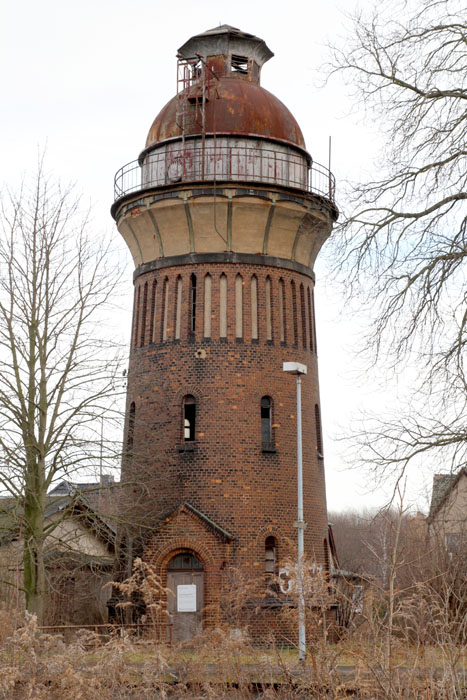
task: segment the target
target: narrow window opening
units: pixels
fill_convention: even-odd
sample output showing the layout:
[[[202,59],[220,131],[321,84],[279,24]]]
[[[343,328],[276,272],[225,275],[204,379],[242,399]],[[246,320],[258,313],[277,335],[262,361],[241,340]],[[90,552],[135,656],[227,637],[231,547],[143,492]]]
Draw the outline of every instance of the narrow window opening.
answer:
[[[279,301],[278,305],[279,309],[280,334],[280,342],[285,344],[285,295],[284,284],[283,279],[279,279]]]
[[[223,272],[220,277],[220,338],[227,338],[227,277]]]
[[[314,345],[315,353],[319,352],[318,351],[317,344],[316,321],[315,307],[314,298],[314,291],[312,291],[312,317],[313,325]]]
[[[271,280],[269,276],[266,279],[265,289],[266,311],[266,334],[267,340],[272,341],[272,324],[271,291]]]
[[[275,451],[274,447],[272,429],[272,401],[270,397],[264,396],[261,400],[261,429],[262,451]]]
[[[134,437],[135,415],[135,404],[133,401],[130,405],[129,414],[128,426],[127,439],[127,459],[131,459],[133,451]]]
[[[293,309],[293,321],[294,341],[294,345],[297,346],[298,344],[298,326],[297,311],[297,307],[296,290],[295,283],[292,279],[291,284],[292,301]]]
[[[211,338],[211,315],[212,283],[212,279],[209,273],[205,275],[204,286],[204,338]]]
[[[323,542],[324,559],[326,576],[327,575],[329,575],[330,568],[329,557],[329,552],[328,543],[326,539],[324,539]]]
[[[176,293],[175,316],[175,339],[179,340],[181,333],[181,322],[182,300],[182,280],[181,276],[178,276],[176,282]]]
[[[315,404],[315,420],[316,436],[317,452],[318,458],[323,459],[323,450],[322,431],[321,424],[320,409],[318,404]]]
[[[254,274],[251,278],[250,292],[251,294],[251,336],[252,340],[258,340],[258,310],[257,312],[258,299],[257,301],[258,287],[257,278]]]
[[[161,341],[164,342],[167,340],[167,332],[168,310],[168,278],[165,278],[163,283],[162,306],[162,312],[161,335]]]
[[[195,396],[189,395],[184,398],[183,423],[183,430],[184,442],[191,442],[195,440],[196,409],[196,401]]]
[[[134,292],[133,314],[132,317],[132,328],[130,345],[134,347],[135,341],[136,324],[137,312],[137,289],[135,285]]]
[[[270,574],[275,574],[276,570],[276,539],[272,536],[268,536],[265,541],[265,573]]]
[[[243,338],[243,281],[242,276],[238,274],[235,279],[235,314],[236,338]]]
[[[285,284],[284,280],[281,280],[282,284],[282,291],[281,298],[279,302],[282,308],[282,319],[284,323],[284,343],[287,344],[287,303],[285,289]]]
[[[149,283],[145,282],[144,287],[143,297],[142,316],[141,325],[140,342],[140,346],[143,347],[145,343],[146,331],[147,308],[148,294],[148,284]]]
[[[150,317],[149,343],[154,343],[155,321],[156,321],[155,317],[156,311],[156,297],[157,283],[154,279],[152,286],[151,294]]]
[[[134,347],[137,347],[138,341],[139,324],[140,310],[140,305],[141,287],[139,286],[137,291],[136,302],[136,306],[135,325],[134,330],[133,343]]]
[[[196,316],[197,294],[197,279],[195,274],[192,274],[190,280],[190,322],[189,329],[190,333],[194,333],[196,328]]]
[[[232,55],[231,60],[231,68],[232,72],[236,72],[246,74],[248,73],[248,57],[237,55]]]
[[[310,350],[313,351],[313,328],[312,313],[311,298],[310,289],[311,288],[307,287],[307,295],[308,311],[309,333],[309,342]]]
[[[307,339],[306,318],[305,299],[304,288],[303,284],[300,284],[300,308],[301,312],[302,332],[302,344],[304,349],[308,348],[307,347]]]

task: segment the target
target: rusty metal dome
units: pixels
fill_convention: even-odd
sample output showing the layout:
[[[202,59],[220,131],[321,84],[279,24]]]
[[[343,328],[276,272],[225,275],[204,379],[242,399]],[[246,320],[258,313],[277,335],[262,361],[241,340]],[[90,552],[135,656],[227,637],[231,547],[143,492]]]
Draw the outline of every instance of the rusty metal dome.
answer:
[[[205,107],[205,134],[220,134],[247,135],[284,141],[305,149],[305,142],[299,125],[287,107],[271,93],[256,83],[232,77],[221,77],[212,86]],[[178,97],[176,96],[164,107],[154,121],[148,133],[145,150],[149,150],[161,141],[182,136],[177,120],[177,105]],[[194,119],[185,127],[185,137],[201,133],[199,122]]]
[[[260,86],[261,67],[274,55],[263,40],[229,25],[222,25],[191,38],[178,50],[179,74],[177,85],[177,94],[161,111],[151,126],[142,155],[167,139],[211,134],[260,137],[287,143],[305,150],[305,144],[301,130],[292,114],[280,100]]]

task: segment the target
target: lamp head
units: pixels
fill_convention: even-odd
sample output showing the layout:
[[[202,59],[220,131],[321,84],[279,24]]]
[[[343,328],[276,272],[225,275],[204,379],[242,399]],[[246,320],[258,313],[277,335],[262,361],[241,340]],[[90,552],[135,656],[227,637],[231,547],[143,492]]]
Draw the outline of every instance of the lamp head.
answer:
[[[307,374],[307,366],[303,364],[296,362],[283,362],[283,371],[291,374],[298,375]]]

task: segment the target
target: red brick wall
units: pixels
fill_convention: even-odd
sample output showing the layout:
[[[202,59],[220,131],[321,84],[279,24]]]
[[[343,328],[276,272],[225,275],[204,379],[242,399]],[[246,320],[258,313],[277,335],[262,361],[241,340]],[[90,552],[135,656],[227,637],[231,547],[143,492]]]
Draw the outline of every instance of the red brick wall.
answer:
[[[297,532],[293,524],[297,517],[296,470],[296,379],[282,371],[282,361],[298,361],[307,365],[308,373],[302,380],[303,455],[305,534],[305,553],[324,565],[323,542],[328,535],[323,461],[317,454],[315,404],[319,404],[317,361],[315,350],[315,329],[310,328],[308,297],[312,298],[313,278],[288,269],[260,265],[211,263],[176,266],[142,274],[136,279],[134,324],[128,380],[128,407],[135,402],[135,417],[132,454],[125,460],[122,479],[128,483],[127,497],[133,509],[132,520],[149,530],[161,523],[161,518],[187,500],[234,537],[224,566],[238,566],[249,576],[264,576],[264,540],[271,532],[277,539],[278,567],[286,547],[296,541]],[[196,437],[192,451],[183,451],[182,408],[183,397],[188,394],[195,396],[197,403]],[[263,453],[261,438],[260,399],[266,395],[273,399],[273,434],[276,452]],[[226,273],[228,285],[227,340],[219,339],[219,277]],[[235,276],[240,273],[243,278],[243,337],[240,342],[235,336]],[[254,273],[258,280],[258,313],[259,341],[251,340],[250,279]],[[208,271],[212,278],[211,339],[204,338],[204,277]],[[194,335],[189,333],[190,277],[193,272],[197,278],[197,321]],[[175,286],[179,274],[183,284],[180,340],[175,340]],[[273,341],[266,340],[266,276],[271,278]],[[166,277],[168,281],[168,319],[167,342],[161,342],[162,290]],[[285,313],[286,343],[280,343],[279,279],[284,281],[286,304]],[[151,557],[157,557],[157,550],[167,546],[167,531],[165,527],[163,539],[157,535],[150,541]],[[295,282],[297,344],[295,344],[291,281]],[[155,317],[151,319],[151,292],[154,279],[157,283]],[[219,559],[219,552],[212,552],[213,562]],[[265,613],[265,630],[271,613]],[[208,537],[204,546],[213,548]]]

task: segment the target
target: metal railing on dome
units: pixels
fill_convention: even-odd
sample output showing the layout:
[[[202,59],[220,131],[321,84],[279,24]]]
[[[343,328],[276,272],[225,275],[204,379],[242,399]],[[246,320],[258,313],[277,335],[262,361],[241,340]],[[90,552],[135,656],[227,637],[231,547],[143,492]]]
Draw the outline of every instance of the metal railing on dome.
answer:
[[[243,145],[230,147],[180,148],[167,148],[148,153],[143,161],[137,160],[130,162],[117,171],[114,183],[115,200],[136,192],[157,187],[185,182],[251,182],[281,185],[322,196],[334,203],[335,199],[335,178],[325,166],[314,162],[309,168],[303,155]]]

